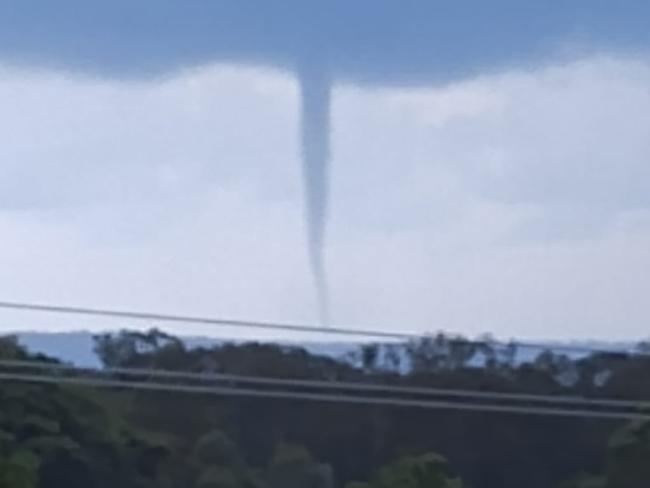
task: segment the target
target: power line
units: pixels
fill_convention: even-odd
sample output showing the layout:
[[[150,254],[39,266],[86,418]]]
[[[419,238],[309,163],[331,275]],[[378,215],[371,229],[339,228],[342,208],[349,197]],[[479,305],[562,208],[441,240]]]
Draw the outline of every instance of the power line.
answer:
[[[650,414],[569,409],[556,407],[542,407],[472,404],[456,401],[423,400],[342,395],[342,394],[268,390],[256,388],[239,388],[216,386],[196,386],[147,382],[126,382],[122,380],[60,377],[50,377],[42,375],[0,372],[0,380],[36,383],[71,385],[90,387],[115,388],[168,392],[175,392],[261,398],[343,403],[399,407],[408,407],[428,409],[439,409],[474,412],[518,414],[616,420],[650,420]]]
[[[79,307],[57,306],[27,303],[5,302],[0,302],[0,308],[37,312],[44,312],[61,314],[133,319],[138,320],[148,320],[164,322],[175,322],[222,326],[240,328],[251,328],[275,330],[298,332],[316,333],[400,340],[418,339],[422,334],[410,333],[403,333],[335,327],[323,327],[298,324],[279,323],[236,319],[214,318],[191,316],[162,314],[158,313],[125,311]]]
[[[82,368],[60,363],[50,363],[39,361],[9,360],[0,360],[0,367],[37,369],[42,370],[56,370],[77,373],[105,375],[122,375],[126,376],[204,381],[214,381],[286,387],[299,387],[357,392],[380,392],[393,394],[438,396],[482,400],[528,402],[614,408],[626,408],[642,410],[650,408],[650,402],[605,398],[589,398],[577,396],[497,392],[465,389],[407,386],[345,381],[330,381],[288,378],[273,378],[257,376],[217,373],[202,373],[146,368],[126,368],[122,367],[101,369],[93,368]]]
[[[42,304],[0,301],[0,309],[6,309],[24,311],[74,315],[156,321],[163,322],[188,323],[237,328],[247,328],[360,337],[406,341],[432,337],[423,333],[369,330],[334,326],[330,327],[237,319],[201,317],[147,312],[140,312],[70,306],[46,305]],[[615,349],[592,348],[581,346],[574,346],[563,344],[548,344],[514,340],[509,342],[494,340],[487,340],[448,338],[448,342],[453,343],[520,348],[588,355],[597,354],[650,356],[647,352]]]

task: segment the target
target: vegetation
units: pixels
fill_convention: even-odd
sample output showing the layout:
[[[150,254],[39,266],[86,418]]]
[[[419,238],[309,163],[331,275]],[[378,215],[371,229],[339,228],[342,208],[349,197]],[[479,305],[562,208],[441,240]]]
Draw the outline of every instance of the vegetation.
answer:
[[[650,480],[650,423],[486,413],[415,409],[301,401],[126,390],[96,390],[80,387],[1,381],[0,386],[0,488],[177,487],[216,488],[505,488],[648,488]],[[545,351],[529,362],[520,361],[515,347],[492,347],[439,336],[403,345],[370,344],[360,347],[357,353],[338,359],[310,354],[303,349],[269,344],[224,344],[210,348],[189,349],[175,338],[154,330],[147,334],[127,332],[96,337],[96,351],[106,367],[158,368],[197,372],[218,372],[272,377],[373,382],[383,384],[463,388],[493,391],[642,399],[650,398],[650,357],[606,354],[570,358]],[[10,338],[0,339],[0,359],[55,360],[30,354]]]

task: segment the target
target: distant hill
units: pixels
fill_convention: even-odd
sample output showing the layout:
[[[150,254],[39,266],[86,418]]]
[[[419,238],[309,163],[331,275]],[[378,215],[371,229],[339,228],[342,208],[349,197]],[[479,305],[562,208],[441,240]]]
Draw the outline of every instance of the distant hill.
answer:
[[[21,345],[25,346],[30,352],[37,353],[42,353],[82,367],[96,367],[101,365],[93,350],[93,346],[92,333],[81,331],[79,332],[52,333],[42,332],[36,332],[20,333],[16,334]]]
[[[93,333],[86,331],[74,331],[57,333],[41,332],[34,332],[16,333],[19,342],[31,352],[44,354],[81,367],[100,367],[100,362],[93,350]],[[358,348],[358,343],[334,343],[289,343],[293,345],[303,347],[312,353],[335,357],[339,357]],[[203,337],[180,337],[189,348],[202,347],[210,347],[227,341],[222,339]]]
[[[93,350],[93,333],[86,331],[75,331],[71,332],[54,333],[46,332],[32,332],[16,333],[20,343],[35,353],[42,353],[82,367],[97,367],[101,365]],[[558,352],[566,346],[595,350],[630,351],[634,349],[634,343],[630,342],[613,343],[609,342],[589,341],[549,342],[543,344],[550,350],[558,349]],[[333,342],[329,343],[288,343],[286,344],[302,347],[314,354],[319,354],[338,358],[359,348],[359,343],[351,342]],[[180,337],[188,347],[210,347],[225,342],[225,339],[202,337]],[[534,359],[541,349],[522,349],[518,351],[516,361],[520,363],[528,362]],[[570,355],[575,359],[585,355],[577,353]]]

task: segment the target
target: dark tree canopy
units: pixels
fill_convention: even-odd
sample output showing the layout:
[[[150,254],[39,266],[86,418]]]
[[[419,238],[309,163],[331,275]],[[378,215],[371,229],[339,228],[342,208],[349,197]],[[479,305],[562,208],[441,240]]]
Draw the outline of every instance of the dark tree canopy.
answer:
[[[3,381],[0,385],[0,488],[110,487],[293,488],[581,488],[646,488],[650,479],[650,423],[627,423],[586,419],[383,407],[332,403],[142,391],[105,390]],[[222,343],[209,348],[187,348],[183,341],[154,329],[145,333],[125,331],[96,337],[96,352],[106,367],[155,368],[191,372],[229,373],[277,378],[358,381],[393,385],[472,389],[490,391],[643,399],[650,398],[650,357],[606,354],[573,357],[540,350],[524,359],[516,347],[471,343],[460,338],[437,336],[405,344],[364,344],[355,353],[339,359],[311,354],[302,348],[265,343]],[[0,359],[47,361],[57,360],[28,353],[12,338],[0,339]]]

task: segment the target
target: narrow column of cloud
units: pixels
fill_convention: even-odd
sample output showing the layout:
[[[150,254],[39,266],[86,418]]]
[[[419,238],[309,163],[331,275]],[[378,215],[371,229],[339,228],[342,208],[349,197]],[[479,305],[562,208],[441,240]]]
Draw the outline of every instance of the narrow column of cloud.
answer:
[[[323,70],[317,67],[302,69],[300,77],[301,99],[301,126],[303,169],[305,187],[306,221],[309,257],[318,299],[320,321],[325,324],[329,321],[329,307],[328,290],[324,260],[324,237],[326,228],[328,199],[330,146],[330,126],[329,128],[331,88],[329,77]]]

